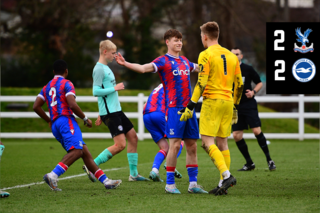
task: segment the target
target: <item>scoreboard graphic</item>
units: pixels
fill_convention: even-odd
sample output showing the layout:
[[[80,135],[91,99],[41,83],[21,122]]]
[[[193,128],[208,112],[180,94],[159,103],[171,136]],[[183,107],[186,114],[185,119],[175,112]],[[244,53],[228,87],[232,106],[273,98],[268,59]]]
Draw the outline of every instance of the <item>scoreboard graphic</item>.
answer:
[[[320,94],[320,23],[313,22],[309,23],[301,22],[297,23],[291,22],[281,23],[268,22],[266,25],[267,50],[266,55],[266,94]]]

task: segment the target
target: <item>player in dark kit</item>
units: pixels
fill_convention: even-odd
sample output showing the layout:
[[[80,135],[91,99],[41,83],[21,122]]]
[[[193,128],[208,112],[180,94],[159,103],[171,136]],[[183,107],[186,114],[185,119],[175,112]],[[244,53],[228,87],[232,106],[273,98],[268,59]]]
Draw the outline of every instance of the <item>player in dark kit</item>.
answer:
[[[52,190],[57,191],[62,191],[57,186],[57,180],[59,176],[66,172],[66,171],[74,162],[80,158],[82,158],[87,167],[101,183],[103,183],[106,189],[110,189],[118,187],[122,180],[114,180],[108,179],[104,173],[95,163],[86,145],[83,141],[81,131],[73,114],[73,113],[82,119],[87,127],[92,128],[92,121],[87,118],[75,101],[75,90],[71,81],[65,79],[68,75],[67,63],[62,60],[56,60],[53,65],[54,78],[46,85],[43,88],[37,97],[33,106],[34,111],[43,119],[47,122],[54,136],[68,153],[63,158],[51,172],[46,174],[43,178]],[[46,103],[51,116],[49,118],[42,108],[44,103]]]
[[[272,171],[276,169],[275,163],[270,156],[266,138],[261,130],[261,123],[260,119],[258,115],[257,103],[254,97],[257,92],[261,89],[262,83],[258,74],[253,68],[253,67],[243,63],[240,61],[243,57],[242,52],[239,48],[235,47],[230,51],[238,57],[240,64],[241,71],[244,85],[244,88],[239,106],[238,107],[238,122],[232,126],[233,136],[240,151],[246,160],[246,163],[241,170],[240,168],[238,171],[249,171],[255,169],[255,165],[252,160],[248,151],[247,145],[243,137],[243,130],[248,128],[248,124],[258,141],[258,142],[266,157],[268,164],[269,170]],[[251,82],[254,82],[256,85],[254,89],[252,89]]]

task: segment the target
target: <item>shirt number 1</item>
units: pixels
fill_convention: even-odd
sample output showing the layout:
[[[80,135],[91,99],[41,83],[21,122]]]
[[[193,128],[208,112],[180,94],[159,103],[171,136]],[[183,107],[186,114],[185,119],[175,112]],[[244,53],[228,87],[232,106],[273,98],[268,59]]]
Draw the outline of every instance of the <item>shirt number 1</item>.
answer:
[[[224,67],[224,75],[227,75],[227,65],[226,58],[224,54],[222,54],[221,57],[223,59]]]

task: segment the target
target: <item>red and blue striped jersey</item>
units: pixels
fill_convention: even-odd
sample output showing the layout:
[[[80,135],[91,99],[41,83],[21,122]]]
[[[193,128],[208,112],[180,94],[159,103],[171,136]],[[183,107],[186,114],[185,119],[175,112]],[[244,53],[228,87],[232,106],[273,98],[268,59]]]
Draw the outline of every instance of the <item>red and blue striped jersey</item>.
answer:
[[[186,57],[182,56],[177,57],[170,55],[168,53],[155,59],[152,63],[155,69],[155,72],[158,72],[162,83],[164,88],[166,107],[186,107],[191,97],[191,93],[190,74],[195,69],[196,65],[190,62]]]
[[[58,117],[63,116],[73,116],[73,112],[72,111],[69,107],[66,98],[68,95],[72,95],[76,96],[74,86],[71,81],[70,81],[59,75],[55,75],[53,79],[46,85],[45,85],[41,91],[38,95],[38,97],[42,98],[47,104],[49,110],[51,121],[54,122]]]
[[[155,88],[149,96],[146,104],[143,111],[143,114],[147,114],[155,111],[165,113],[165,102],[163,85],[161,83],[159,86]]]

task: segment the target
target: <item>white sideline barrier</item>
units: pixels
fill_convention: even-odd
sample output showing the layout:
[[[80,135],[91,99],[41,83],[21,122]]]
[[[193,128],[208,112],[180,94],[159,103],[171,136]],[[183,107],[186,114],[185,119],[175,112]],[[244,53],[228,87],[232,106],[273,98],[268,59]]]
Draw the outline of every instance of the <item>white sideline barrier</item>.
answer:
[[[260,96],[256,97],[257,102],[270,102],[279,103],[298,102],[298,112],[290,113],[281,112],[273,113],[259,113],[260,118],[268,119],[277,118],[277,119],[284,118],[294,118],[298,119],[299,127],[299,133],[264,133],[268,139],[297,139],[301,140],[306,139],[320,139],[320,133],[316,134],[304,133],[304,119],[309,118],[320,119],[320,112],[314,112],[308,113],[304,112],[304,103],[309,102],[320,102],[320,97],[299,95],[300,96]],[[125,112],[126,116],[130,118],[138,119],[138,132],[137,132],[139,140],[150,139],[152,135],[144,132],[143,113],[143,104],[147,101],[148,97],[141,93],[136,96],[119,96],[119,101],[122,102],[138,103],[138,112]],[[0,138],[54,138],[51,132],[44,133],[35,133],[12,132],[8,133],[0,133]],[[35,112],[0,112],[0,118],[40,118]],[[34,102],[36,96],[0,96],[0,102]],[[111,138],[110,133],[83,133],[83,138]],[[77,102],[97,102],[97,98],[92,96],[77,96]],[[98,112],[84,112],[88,118],[95,118],[98,116]],[[251,133],[245,133],[244,138],[253,139],[256,137]],[[197,117],[199,117],[200,113],[197,113]],[[198,101],[202,102],[202,98]],[[232,136],[228,138],[232,138]]]

